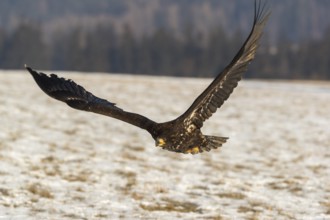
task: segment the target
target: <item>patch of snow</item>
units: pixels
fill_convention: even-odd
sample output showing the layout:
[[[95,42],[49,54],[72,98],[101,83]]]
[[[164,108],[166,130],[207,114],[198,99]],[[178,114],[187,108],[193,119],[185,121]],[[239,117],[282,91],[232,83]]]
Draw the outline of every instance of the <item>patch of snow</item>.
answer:
[[[174,153],[154,147],[154,141],[147,132],[120,121],[91,113],[77,111],[45,95],[37,86],[30,75],[25,72],[0,72],[0,123],[2,127],[0,133],[0,219],[130,219],[134,218],[149,219],[299,219],[330,219],[330,116],[330,83],[296,82],[243,81],[216,114],[205,123],[203,130],[205,134],[226,136],[230,138],[222,148],[194,156]],[[125,110],[139,113],[159,122],[170,120],[184,112],[212,79],[204,79],[137,76],[128,75],[82,74],[77,73],[63,76],[71,78],[97,96],[110,100]]]

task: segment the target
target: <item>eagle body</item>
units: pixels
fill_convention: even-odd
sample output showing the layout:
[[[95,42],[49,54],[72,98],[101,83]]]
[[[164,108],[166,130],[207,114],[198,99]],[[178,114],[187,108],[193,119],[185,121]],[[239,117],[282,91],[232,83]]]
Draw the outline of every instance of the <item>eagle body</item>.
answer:
[[[155,138],[156,142],[156,146],[165,149],[176,152],[185,153],[189,153],[193,154],[200,153],[204,151],[209,151],[218,147],[220,147],[229,138],[223,137],[206,136],[202,134],[201,130],[192,124],[187,125],[179,119],[159,124],[159,128],[157,134]]]
[[[249,35],[236,55],[224,70],[220,72],[207,88],[199,95],[188,109],[181,115],[177,118],[168,122],[158,123],[142,115],[136,113],[128,112],[118,107],[113,103],[105,99],[100,98],[94,95],[70,79],[61,78],[54,74],[47,75],[36,71],[26,66],[26,69],[29,71],[41,90],[51,97],[60,101],[64,102],[71,107],[80,110],[97,113],[117,119],[136,126],[149,132],[155,141],[157,147],[171,151],[181,153],[189,153],[194,154],[199,153],[220,147],[227,141],[228,137],[220,137],[205,135],[200,131],[205,121],[211,117],[222,105],[229,97],[240,80],[250,63],[254,58],[262,32],[270,13],[264,13],[264,7],[260,3],[255,1],[255,11],[253,25]]]

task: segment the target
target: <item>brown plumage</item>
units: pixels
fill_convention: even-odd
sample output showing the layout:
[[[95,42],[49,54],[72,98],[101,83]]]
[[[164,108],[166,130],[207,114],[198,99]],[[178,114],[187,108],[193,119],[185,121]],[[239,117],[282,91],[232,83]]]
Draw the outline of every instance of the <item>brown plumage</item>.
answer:
[[[139,114],[127,112],[108,101],[95,96],[71,80],[60,78],[53,74],[49,76],[43,73],[39,73],[26,66],[26,68],[32,75],[36,82],[43,91],[51,97],[66,103],[71,107],[80,110],[89,111],[118,119],[139,127],[148,131],[152,136],[156,142],[156,146],[162,147],[164,149],[176,152],[185,153],[199,153],[220,147],[229,138],[203,135],[201,131],[204,121],[211,117],[230,95],[241,79],[242,75],[246,71],[249,64],[254,58],[263,29],[269,14],[264,12],[264,8],[260,4],[255,2],[255,12],[253,26],[248,37],[232,61],[196,99],[186,112],[174,120],[162,123],[157,123]]]

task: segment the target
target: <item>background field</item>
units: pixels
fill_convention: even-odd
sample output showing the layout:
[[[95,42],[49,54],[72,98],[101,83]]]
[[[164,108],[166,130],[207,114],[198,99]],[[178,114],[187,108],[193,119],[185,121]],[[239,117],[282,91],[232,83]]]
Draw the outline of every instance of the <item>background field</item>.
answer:
[[[174,153],[157,149],[149,133],[119,121],[90,113],[76,111],[44,95],[26,72],[2,71],[0,75],[0,212],[0,219],[130,219],[134,218],[149,219],[319,219],[330,219],[330,117],[330,84],[315,82],[243,81],[222,108],[204,126],[203,133],[230,137],[229,141],[220,149],[194,156]],[[202,79],[136,76],[128,75],[94,74],[93,75],[75,73],[62,76],[73,79],[98,96],[113,101],[126,110],[143,114],[157,121],[166,121],[174,118],[183,112],[212,79]]]

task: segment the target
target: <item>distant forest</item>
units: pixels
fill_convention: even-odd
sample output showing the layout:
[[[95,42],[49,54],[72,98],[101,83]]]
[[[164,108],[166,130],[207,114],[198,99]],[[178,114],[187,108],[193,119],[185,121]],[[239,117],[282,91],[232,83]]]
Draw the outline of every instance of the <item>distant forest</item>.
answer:
[[[53,40],[46,42],[42,30],[35,25],[24,24],[11,33],[0,31],[0,69],[21,69],[25,63],[37,69],[68,70],[98,72],[109,72],[158,75],[187,76],[210,77],[215,75],[230,62],[247,36],[240,33],[229,35],[220,27],[211,31],[206,38],[203,34],[194,32],[190,26],[186,27],[182,37],[174,37],[169,30],[162,28],[147,36],[139,38],[135,37],[128,25],[122,33],[115,33],[111,25],[98,26],[92,31],[85,31],[81,28],[77,27],[70,32],[57,33]],[[321,39],[302,42],[298,44],[293,44],[283,38],[276,47],[270,45],[265,34],[256,58],[245,76],[250,78],[323,79],[330,79],[330,64],[329,60],[330,48],[330,30]]]
[[[180,0],[93,0],[56,0],[1,0],[0,5],[0,69],[22,69],[25,63],[37,69],[64,70],[71,70],[91,72],[108,72],[142,74],[182,76],[210,77],[219,73],[231,60],[248,35],[253,16],[253,0]],[[320,79],[330,79],[330,0],[278,0],[276,1],[267,1],[272,12],[256,58],[251,65],[245,77],[255,78]]]

